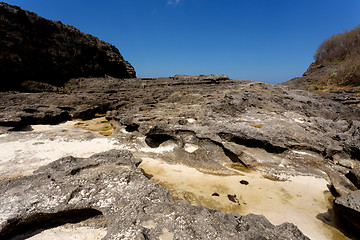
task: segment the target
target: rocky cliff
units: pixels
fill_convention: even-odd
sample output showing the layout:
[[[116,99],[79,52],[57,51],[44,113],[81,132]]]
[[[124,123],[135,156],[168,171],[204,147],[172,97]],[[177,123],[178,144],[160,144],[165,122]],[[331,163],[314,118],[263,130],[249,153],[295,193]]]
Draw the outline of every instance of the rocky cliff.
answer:
[[[63,24],[59,21],[51,21],[43,18],[31,12],[23,10],[18,7],[1,2],[0,7],[0,74],[1,78],[0,89],[18,88],[24,80],[31,80],[43,82],[59,86],[71,78],[82,77],[103,77],[107,75],[119,78],[131,78],[135,77],[135,73],[134,69],[129,62],[125,61],[118,49],[114,46],[88,34],[84,34],[72,26]]]

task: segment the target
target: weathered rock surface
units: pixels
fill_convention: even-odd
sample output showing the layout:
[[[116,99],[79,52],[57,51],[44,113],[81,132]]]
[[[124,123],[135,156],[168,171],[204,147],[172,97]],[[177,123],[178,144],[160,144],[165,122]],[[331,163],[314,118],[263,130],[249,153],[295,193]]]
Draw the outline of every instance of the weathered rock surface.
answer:
[[[353,191],[348,194],[348,195],[340,197],[335,200],[335,204],[334,207],[336,212],[344,223],[345,225],[349,226],[351,231],[353,231],[355,236],[359,236],[360,232],[360,190],[356,190],[358,191]]]
[[[80,118],[87,119],[103,113],[115,128],[112,136],[128,142],[143,140],[148,149],[137,151],[140,158],[144,156],[163,159],[169,162],[186,164],[203,171],[231,174],[226,166],[233,164],[256,168],[263,171],[265,175],[271,179],[281,179],[281,174],[298,174],[319,176],[327,179],[326,171],[335,187],[344,196],[354,188],[345,177],[349,169],[335,164],[341,160],[348,160],[354,163],[355,169],[359,159],[360,127],[360,110],[356,106],[343,104],[305,91],[291,90],[286,87],[248,81],[237,81],[207,77],[189,77],[183,76],[157,79],[137,79],[89,78],[72,79],[56,91],[36,93],[4,92],[0,94],[0,124],[3,128],[3,132],[10,128],[19,129],[29,124],[44,123],[54,123],[67,119]],[[63,208],[73,209],[64,203]],[[96,208],[109,218],[102,209]],[[161,151],[166,148],[172,151]],[[167,228],[169,232],[174,230]]]
[[[72,79],[58,92],[25,93],[13,92],[0,93],[0,125],[9,128],[18,128],[37,123],[53,123],[72,118],[92,118],[98,113],[107,113],[107,118],[115,128],[114,137],[133,139],[127,134],[123,135],[122,130],[137,136],[143,136],[147,145],[155,149],[166,143],[174,144],[174,150],[162,153],[162,159],[176,163],[181,163],[198,168],[203,171],[216,171],[220,173],[229,173],[224,164],[242,164],[248,167],[262,168],[268,177],[277,179],[281,173],[294,174],[311,174],[328,178],[323,172],[327,172],[338,194],[345,195],[355,187],[344,176],[350,170],[335,164],[347,159],[357,163],[360,155],[360,109],[356,106],[343,104],[306,91],[292,90],[285,87],[247,81],[216,80],[206,77],[182,77],[151,79],[124,79],[120,81],[114,78],[95,79]],[[146,154],[157,156],[156,150]],[[189,151],[189,146],[197,150]]]
[[[329,67],[310,68],[303,78],[291,81],[285,87],[249,81],[234,81],[223,75],[203,75],[197,76],[177,75],[173,77],[153,79],[136,79],[134,69],[121,55],[115,47],[68,25],[44,19],[35,14],[0,2],[0,73],[1,77],[0,89],[25,90],[29,92],[8,91],[0,93],[0,136],[3,142],[17,134],[8,136],[8,131],[30,130],[29,124],[53,124],[72,119],[88,119],[101,114],[109,120],[114,128],[113,135],[117,149],[130,149],[136,157],[155,159],[194,167],[203,172],[232,175],[239,169],[257,168],[268,179],[284,181],[283,175],[310,175],[327,179],[340,197],[334,202],[339,216],[351,222],[356,232],[359,228],[359,208],[358,173],[360,154],[360,113],[358,97],[344,93],[335,93],[320,95],[289,88],[298,88],[311,81],[316,74],[328,74],[334,70]],[[108,222],[106,239],[307,239],[293,224],[285,223],[276,227],[262,216],[229,214],[199,206],[192,206],[185,202],[172,200],[168,190],[149,180],[150,175],[137,168],[141,162],[129,152],[113,150],[84,159],[65,157],[40,168],[32,176],[22,177],[7,175],[0,185],[0,238],[6,238],[19,234],[32,234],[44,227],[79,221],[102,214]],[[228,201],[241,203],[234,193],[228,193]],[[22,157],[7,162],[22,162]],[[28,137],[47,134],[35,133]],[[33,145],[45,143],[37,140]],[[3,163],[2,171],[7,171]],[[47,163],[55,159],[47,159]]]
[[[286,82],[280,84],[280,85],[286,86],[292,89],[308,90],[319,93],[324,97],[335,101],[340,102],[345,105],[360,105],[360,90],[358,87],[344,86],[338,86],[335,84],[324,85],[324,79],[332,79],[332,76],[336,76],[336,75],[339,70],[340,66],[333,64],[328,64],[324,65],[320,64],[312,63],[307,70],[303,75],[304,76],[294,78]]]
[[[104,239],[232,239],[308,239],[293,224],[285,223],[278,226],[273,225],[263,217],[254,215],[241,216],[237,214],[228,214],[215,210],[210,210],[201,206],[192,206],[182,201],[173,201],[169,196],[168,190],[148,180],[136,166],[140,163],[129,151],[110,151],[84,159],[78,159],[71,157],[63,158],[37,170],[34,175],[0,183],[0,189],[2,193],[0,197],[0,234],[1,238],[6,238],[29,231],[31,232],[53,224],[73,221],[74,215],[78,218],[84,218],[96,215],[103,214],[108,221],[107,228],[108,232]]]
[[[58,86],[62,85],[71,78],[84,77],[103,77],[107,75],[119,78],[130,78],[135,77],[135,72],[133,67],[123,58],[118,49],[114,46],[88,34],[84,34],[77,29],[69,25],[65,25],[58,21],[53,21],[47,20],[31,12],[23,10],[18,7],[9,5],[2,2],[0,6],[0,72],[1,78],[0,89],[19,89],[22,81],[27,80],[32,80],[36,82],[43,82]],[[28,84],[23,84],[22,88],[26,88]],[[29,89],[35,89],[32,84]]]
[[[324,166],[324,159],[360,159],[360,111],[358,107],[345,105],[305,91],[291,90],[284,87],[246,81],[218,80],[193,78],[185,79],[173,78],[147,79],[124,79],[120,81],[114,78],[96,79],[73,79],[67,83],[60,93],[51,92],[31,93],[6,92],[0,94],[0,125],[8,127],[21,127],[27,124],[46,123],[53,123],[72,118],[92,118],[95,114],[108,112],[107,117],[116,127],[128,127],[146,137],[148,142],[155,140],[160,144],[168,139],[177,142],[179,147],[186,143],[185,138],[192,138],[196,141],[207,141],[225,150],[233,159],[249,166],[253,165],[253,150],[262,149],[265,154],[274,154],[283,158],[300,158],[300,165],[309,159],[307,164],[314,166]],[[319,157],[299,157],[297,152],[304,151]],[[292,160],[287,163],[296,167]],[[273,164],[280,164],[276,159]]]

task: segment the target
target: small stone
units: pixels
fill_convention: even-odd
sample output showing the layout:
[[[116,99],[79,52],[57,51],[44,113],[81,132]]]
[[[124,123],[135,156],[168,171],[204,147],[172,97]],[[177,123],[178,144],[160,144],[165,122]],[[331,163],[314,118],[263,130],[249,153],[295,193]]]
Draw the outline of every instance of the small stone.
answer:
[[[240,183],[244,185],[248,185],[249,183],[249,182],[245,180],[241,180]]]
[[[238,203],[240,205],[239,201],[236,196],[234,193],[234,195],[228,194],[227,196],[229,200],[235,203]]]

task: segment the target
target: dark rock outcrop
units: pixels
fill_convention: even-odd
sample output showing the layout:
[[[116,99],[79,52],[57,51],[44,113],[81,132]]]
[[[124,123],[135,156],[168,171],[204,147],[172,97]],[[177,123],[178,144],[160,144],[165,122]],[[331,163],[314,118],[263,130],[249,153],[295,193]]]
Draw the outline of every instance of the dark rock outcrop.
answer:
[[[351,169],[349,173],[347,175],[348,179],[349,179],[353,182],[356,187],[360,189],[360,169],[359,167],[357,168]]]
[[[37,231],[47,221],[67,213],[103,214],[108,222],[108,231],[104,239],[260,239],[308,239],[293,224],[285,223],[278,226],[274,226],[262,216],[252,215],[242,216],[238,214],[227,214],[218,210],[211,210],[201,206],[193,206],[183,201],[174,201],[170,198],[168,190],[147,179],[139,168],[135,168],[140,162],[128,151],[110,151],[84,159],[78,159],[71,157],[62,158],[38,170],[31,176],[1,183],[0,188],[1,195],[0,200],[0,237],[4,239],[20,233],[20,230]]]
[[[340,197],[335,200],[334,208],[336,213],[343,222],[355,236],[359,236],[360,234],[360,190],[356,191],[352,191],[348,194],[345,196]]]
[[[0,89],[19,89],[22,81],[29,80],[48,83],[52,85],[58,86],[62,85],[71,78],[84,77],[103,77],[107,75],[119,78],[131,78],[135,77],[135,72],[133,67],[123,58],[118,49],[114,46],[88,34],[84,34],[77,29],[69,25],[65,25],[58,21],[53,21],[45,19],[31,12],[23,10],[18,7],[1,2],[0,7],[0,72],[1,78]]]

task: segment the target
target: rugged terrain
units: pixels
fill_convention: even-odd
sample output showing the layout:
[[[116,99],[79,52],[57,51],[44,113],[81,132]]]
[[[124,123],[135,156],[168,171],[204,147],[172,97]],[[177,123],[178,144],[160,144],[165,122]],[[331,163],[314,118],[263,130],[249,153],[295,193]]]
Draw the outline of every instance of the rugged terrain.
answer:
[[[69,26],[46,20],[15,7],[0,3],[1,22],[7,29],[15,29],[13,38],[9,30],[0,41],[7,49],[1,53],[2,85],[9,90],[8,80],[16,82],[10,91],[0,91],[0,237],[6,239],[40,238],[41,234],[56,232],[80,234],[85,231],[93,233],[92,239],[205,239],[312,239],[354,239],[359,235],[360,173],[360,109],[355,101],[348,101],[336,93],[320,95],[284,86],[250,81],[231,80],[225,75],[176,76],[163,78],[136,78],[132,67],[126,63],[115,48]],[[7,46],[8,39],[19,39],[34,35],[32,27],[44,24],[60,31],[63,37],[76,33],[75,41],[60,47],[55,35],[38,37],[49,44],[39,51],[58,50],[61,56],[73,50],[78,40],[87,46],[77,55],[82,59],[70,58],[51,60],[48,74],[62,78],[46,82],[43,73],[24,60],[16,63],[8,56],[29,56],[19,43]],[[101,67],[104,60],[87,58],[89,44],[95,47],[96,56],[105,56],[105,63],[116,61],[114,68]],[[68,70],[63,64],[70,61],[76,63],[73,70]],[[46,54],[33,57],[46,58]]]
[[[347,177],[351,168],[355,169],[359,168],[360,130],[360,109],[355,105],[345,105],[305,91],[291,90],[285,87],[249,81],[232,81],[223,76],[183,76],[179,75],[170,78],[148,79],[83,78],[70,81],[56,93],[52,92],[29,93],[21,92],[1,92],[1,115],[0,122],[3,141],[8,141],[16,133],[31,134],[36,125],[27,127],[31,124],[54,124],[73,119],[90,119],[104,113],[114,129],[111,137],[125,146],[119,149],[129,149],[138,159],[138,163],[149,159],[160,159],[168,163],[189,166],[205,173],[227,175],[237,174],[238,169],[242,171],[248,169],[259,172],[268,179],[285,181],[290,176],[314,176],[327,180],[334,195],[345,198],[353,192],[358,191],[356,187]],[[18,219],[23,219],[27,225],[40,213],[48,213],[48,205],[42,200],[34,205],[28,202],[31,197],[29,191],[18,190],[20,184],[37,189],[35,195],[46,195],[49,190],[49,184],[39,180],[30,180],[44,177],[37,170],[32,177],[18,178],[15,162],[11,165],[7,165],[7,172],[14,172],[13,176],[9,175],[7,179],[17,178],[14,182],[5,181],[1,186],[7,194],[2,201],[10,204],[3,204],[3,235],[12,232],[6,229],[17,229]],[[79,186],[66,187],[60,186],[66,192],[59,192],[61,209],[54,206],[50,213],[62,212],[82,208],[71,204],[72,188],[77,189],[76,194],[86,188],[81,199],[93,202],[91,208],[101,212],[109,222],[113,218],[95,205],[103,201],[96,189],[93,194],[96,200],[87,199],[86,193],[96,184],[86,180],[85,175]],[[151,192],[147,187],[132,189],[131,182],[124,184],[124,190],[111,190],[123,195],[130,194],[134,202],[149,197]],[[63,184],[76,184],[74,179],[83,167],[77,164],[77,160],[71,160],[71,167],[59,181]],[[206,239],[213,235],[192,228],[187,236],[201,236]],[[48,175],[49,182],[58,169],[51,166],[66,160],[59,160],[41,169],[54,172]],[[147,185],[151,183],[137,168],[132,168],[140,178],[134,177],[134,181],[143,181]],[[356,204],[351,206],[344,204],[339,200],[338,204],[352,212],[355,219],[358,212]],[[174,228],[165,228],[177,238],[181,239],[179,231],[175,226],[182,226],[174,223]],[[118,181],[103,180],[112,186],[123,185],[122,177],[117,177]],[[116,170],[112,167],[108,168],[100,167],[102,173],[108,175]],[[174,213],[187,216],[192,207],[188,205],[185,209]],[[270,227],[271,235],[263,235],[269,239],[278,234],[276,228]],[[242,231],[225,229],[234,236],[242,236]],[[223,235],[217,229],[219,239],[231,239],[230,235]],[[39,165],[23,167],[32,171],[48,162]],[[106,237],[111,239],[118,235],[111,230]],[[98,163],[92,163],[90,169],[96,172],[98,168]],[[356,185],[360,175],[355,174],[351,179]],[[240,201],[235,195],[228,203]],[[160,220],[169,213],[158,213]],[[134,226],[137,233],[148,234]],[[29,203],[35,213],[27,211]],[[119,168],[115,173],[122,175],[123,171]],[[45,183],[44,188],[40,188],[39,181]],[[220,223],[222,219],[211,220]],[[182,199],[190,200],[183,194]],[[229,214],[221,217],[232,218]],[[168,199],[172,204],[180,204]],[[331,213],[327,219],[335,216]],[[11,195],[17,196],[15,201]],[[293,234],[299,234],[294,230]]]
[[[0,62],[0,72],[1,78],[0,89],[8,89],[31,88],[32,81],[39,81],[57,86],[62,85],[71,78],[78,77],[104,77],[105,75],[128,78],[135,77],[135,73],[134,69],[122,56],[116,47],[108,43],[101,41],[95,37],[81,32],[77,29],[69,25],[65,25],[58,21],[50,21],[39,16],[34,13],[23,10],[15,6],[0,2],[0,49],[1,53]],[[42,84],[42,88],[51,87],[46,84]]]

